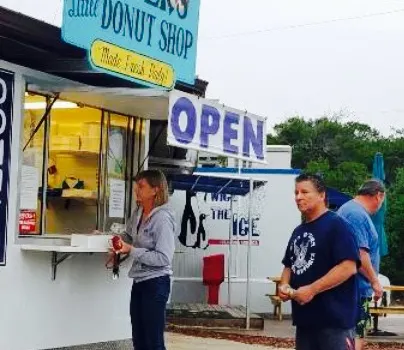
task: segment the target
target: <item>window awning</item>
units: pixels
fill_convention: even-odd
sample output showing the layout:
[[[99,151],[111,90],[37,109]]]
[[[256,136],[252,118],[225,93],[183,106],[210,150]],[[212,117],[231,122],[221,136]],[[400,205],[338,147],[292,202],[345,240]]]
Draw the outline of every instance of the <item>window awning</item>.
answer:
[[[75,86],[67,84],[64,87],[59,80],[59,85],[43,82],[39,85],[35,84],[31,84],[27,87],[30,91],[55,94],[60,92],[59,99],[65,100],[92,107],[106,110],[120,114],[139,117],[144,119],[167,120],[169,108],[169,92],[165,90],[155,89],[112,88],[95,87],[83,85]]]
[[[241,179],[229,177],[224,177],[212,176],[204,174],[198,175],[168,174],[167,178],[170,183],[171,188],[175,190],[181,190],[206,193],[237,195],[243,196],[249,193],[250,189],[250,181],[247,179]],[[253,182],[253,188],[255,189],[263,185],[265,181],[252,180]]]
[[[152,89],[111,88],[90,88],[77,91],[65,91],[61,92],[60,97],[77,103],[81,103],[90,106],[108,110],[122,114],[136,116],[145,119],[167,120],[169,108],[169,92],[164,90]]]

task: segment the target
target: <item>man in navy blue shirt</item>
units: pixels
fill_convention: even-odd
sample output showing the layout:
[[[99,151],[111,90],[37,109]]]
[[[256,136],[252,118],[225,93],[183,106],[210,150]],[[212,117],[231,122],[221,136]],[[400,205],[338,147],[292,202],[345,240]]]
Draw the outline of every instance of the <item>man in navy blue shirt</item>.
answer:
[[[283,301],[292,300],[292,312],[293,322],[296,327],[296,350],[354,350],[354,327],[356,322],[357,288],[355,276],[359,263],[359,252],[352,233],[348,224],[336,214],[328,210],[326,206],[326,188],[322,179],[315,175],[302,174],[296,178],[295,193],[295,200],[298,208],[303,215],[305,221],[295,229],[289,241],[283,261],[284,267],[278,293]]]
[[[373,179],[364,182],[357,192],[357,196],[352,200],[346,203],[338,210],[338,214],[346,220],[351,227],[357,241],[360,251],[361,266],[358,276],[360,298],[358,302],[359,312],[356,328],[356,350],[362,350],[364,347],[364,338],[367,328],[370,324],[369,305],[371,301],[373,292],[376,301],[382,296],[383,290],[378,278],[380,261],[378,237],[377,231],[369,215],[376,213],[380,208],[383,202],[385,194],[385,189],[383,184],[377,180]]]

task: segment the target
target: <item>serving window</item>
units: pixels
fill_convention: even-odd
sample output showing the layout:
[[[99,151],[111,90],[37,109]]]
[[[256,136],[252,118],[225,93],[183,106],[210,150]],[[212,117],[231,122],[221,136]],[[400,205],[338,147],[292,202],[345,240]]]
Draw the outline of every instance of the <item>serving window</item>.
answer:
[[[74,233],[90,233],[96,230],[106,231],[122,229],[131,209],[131,179],[133,175],[133,165],[135,139],[141,139],[142,134],[136,133],[137,118],[112,113],[108,111],[78,105],[72,102],[59,100],[53,101],[54,97],[42,96],[28,91],[25,95],[22,149],[23,150],[21,175],[19,232],[21,236],[66,235]]]

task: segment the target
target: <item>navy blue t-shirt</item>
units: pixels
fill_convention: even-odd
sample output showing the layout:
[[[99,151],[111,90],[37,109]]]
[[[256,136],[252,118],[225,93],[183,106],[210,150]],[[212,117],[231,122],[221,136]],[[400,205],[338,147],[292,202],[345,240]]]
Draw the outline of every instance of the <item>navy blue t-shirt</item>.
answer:
[[[341,218],[331,211],[328,211],[313,221],[299,225],[294,231],[289,241],[283,262],[284,266],[291,269],[291,275],[290,286],[295,289],[312,283],[325,275],[334,267],[345,260],[351,260],[360,263],[359,252],[356,242],[348,224]],[[316,295],[312,301],[302,306],[292,300],[292,310],[293,322],[297,327],[318,328],[339,328],[346,329],[353,328],[356,323],[357,303],[357,283],[354,275],[345,282],[334,288]]]

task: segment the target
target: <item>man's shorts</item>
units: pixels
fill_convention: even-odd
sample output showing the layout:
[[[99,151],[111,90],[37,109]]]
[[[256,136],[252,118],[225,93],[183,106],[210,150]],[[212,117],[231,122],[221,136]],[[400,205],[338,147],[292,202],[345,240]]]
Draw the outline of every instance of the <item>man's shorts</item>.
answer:
[[[372,298],[368,297],[361,297],[359,302],[358,309],[358,315],[356,327],[356,336],[359,338],[364,338],[368,329],[370,328],[371,324],[371,317],[369,313],[369,309]]]
[[[296,331],[296,350],[355,350],[354,330],[348,329],[329,328],[321,329],[305,329],[297,326]]]

